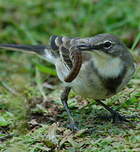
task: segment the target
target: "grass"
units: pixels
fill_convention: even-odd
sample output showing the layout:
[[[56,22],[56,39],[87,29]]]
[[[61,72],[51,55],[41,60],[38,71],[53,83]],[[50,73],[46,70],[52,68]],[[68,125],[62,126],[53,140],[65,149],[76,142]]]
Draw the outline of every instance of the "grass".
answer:
[[[0,78],[0,152],[45,152],[49,151],[53,152],[105,152],[103,151],[112,152],[125,151],[129,152],[140,151],[140,121],[134,118],[133,123],[119,124],[114,124],[107,120],[102,120],[96,117],[101,114],[103,115],[107,113],[103,108],[99,106],[92,100],[83,99],[71,92],[69,103],[75,119],[82,130],[76,133],[72,133],[67,127],[67,116],[60,102],[59,97],[63,87],[60,84],[55,71],[54,66],[40,59],[36,56],[2,50],[0,52],[0,69],[1,73]],[[126,115],[140,115],[140,66],[140,59],[139,55],[140,49],[140,17],[139,10],[140,0],[134,2],[130,0],[119,1],[98,0],[80,1],[76,0],[68,1],[63,0],[59,1],[43,0],[30,1],[26,0],[8,0],[4,1],[0,0],[0,43],[38,44],[47,44],[50,36],[54,34],[58,35],[62,35],[82,37],[91,36],[100,33],[112,33],[118,35],[127,45],[130,48],[138,66],[135,75],[126,89],[117,95],[106,101],[108,105]]]

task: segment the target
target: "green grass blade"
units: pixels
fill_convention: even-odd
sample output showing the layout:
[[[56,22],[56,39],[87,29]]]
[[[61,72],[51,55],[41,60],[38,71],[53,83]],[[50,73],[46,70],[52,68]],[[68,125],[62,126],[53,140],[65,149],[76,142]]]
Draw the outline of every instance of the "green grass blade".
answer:
[[[36,74],[36,80],[37,86],[40,92],[44,99],[45,101],[46,99],[47,98],[44,90],[43,87],[41,78],[40,73],[37,67],[36,68],[36,72],[35,70]]]
[[[140,41],[140,32],[139,32],[131,48],[131,50],[134,50],[137,45]]]
[[[36,64],[37,67],[41,72],[49,74],[55,76],[57,75],[55,70],[51,68],[44,66],[40,64]]]

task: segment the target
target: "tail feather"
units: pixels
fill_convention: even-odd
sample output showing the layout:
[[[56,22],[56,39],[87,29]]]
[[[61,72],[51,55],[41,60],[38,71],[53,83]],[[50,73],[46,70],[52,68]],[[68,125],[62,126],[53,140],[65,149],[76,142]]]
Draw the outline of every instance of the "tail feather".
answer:
[[[56,57],[49,46],[41,45],[28,45],[12,44],[0,44],[0,48],[4,48],[4,49],[21,51],[29,53],[33,53],[37,54],[41,57],[43,57],[43,59],[48,60],[46,61],[53,63],[54,65],[56,61]]]
[[[44,45],[27,45],[13,44],[0,44],[0,48],[2,48],[12,50],[22,51],[32,53],[36,53],[40,55],[44,55],[45,53],[45,49],[46,49],[48,48]]]

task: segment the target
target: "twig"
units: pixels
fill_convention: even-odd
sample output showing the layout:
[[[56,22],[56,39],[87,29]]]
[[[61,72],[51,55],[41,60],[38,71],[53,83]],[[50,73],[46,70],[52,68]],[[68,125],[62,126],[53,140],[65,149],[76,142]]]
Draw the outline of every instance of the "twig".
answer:
[[[14,95],[19,95],[19,94],[16,90],[12,88],[7,84],[5,82],[1,81],[2,86],[7,90]]]

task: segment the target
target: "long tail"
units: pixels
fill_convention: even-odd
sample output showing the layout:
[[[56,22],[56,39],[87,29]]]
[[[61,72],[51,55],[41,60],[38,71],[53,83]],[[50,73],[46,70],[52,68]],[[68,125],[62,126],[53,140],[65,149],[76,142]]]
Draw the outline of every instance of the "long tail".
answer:
[[[35,53],[40,55],[44,55],[45,53],[45,49],[47,49],[47,46],[43,45],[27,45],[13,44],[0,44],[0,48],[8,49],[9,50],[13,50],[22,51],[30,53]]]
[[[12,44],[0,44],[0,48],[9,49],[7,50],[21,51],[29,53],[33,53],[37,54],[42,57],[46,60],[54,64],[55,64],[56,58],[51,51],[51,48],[49,46],[43,45],[28,45]]]

